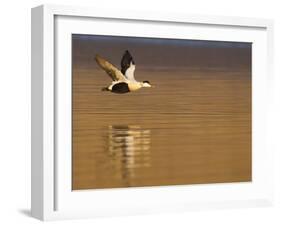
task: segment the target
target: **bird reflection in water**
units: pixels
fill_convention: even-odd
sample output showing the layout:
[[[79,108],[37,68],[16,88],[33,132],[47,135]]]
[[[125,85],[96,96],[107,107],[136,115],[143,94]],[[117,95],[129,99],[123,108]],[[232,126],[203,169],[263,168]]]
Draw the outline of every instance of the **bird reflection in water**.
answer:
[[[150,148],[151,140],[150,138],[151,132],[149,129],[144,129],[137,125],[115,125],[109,126],[108,137],[108,150],[112,165],[115,169],[115,174],[116,178],[120,179],[124,185],[129,186],[133,186],[133,180],[137,178],[137,172],[141,172],[142,170],[151,166]]]

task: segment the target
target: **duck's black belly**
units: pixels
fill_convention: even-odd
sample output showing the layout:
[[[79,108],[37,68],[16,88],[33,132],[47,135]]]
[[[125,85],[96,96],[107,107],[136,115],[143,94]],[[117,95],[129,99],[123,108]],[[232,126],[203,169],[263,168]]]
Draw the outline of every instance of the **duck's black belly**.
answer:
[[[121,83],[118,83],[112,86],[112,88],[111,92],[117,93],[121,94],[130,92],[129,88],[127,83],[123,82],[119,82]]]

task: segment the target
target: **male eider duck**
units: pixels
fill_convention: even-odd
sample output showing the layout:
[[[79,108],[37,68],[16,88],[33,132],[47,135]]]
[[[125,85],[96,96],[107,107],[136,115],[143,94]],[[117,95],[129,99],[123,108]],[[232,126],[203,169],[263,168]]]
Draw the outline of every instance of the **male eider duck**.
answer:
[[[109,86],[102,89],[104,91],[110,91],[114,93],[122,94],[138,90],[143,87],[151,87],[149,81],[145,81],[141,82],[135,80],[134,75],[135,67],[135,63],[131,55],[127,49],[123,55],[121,62],[121,71],[118,69],[113,65],[98,55],[96,55],[95,59],[98,65],[110,76],[113,81],[112,82]]]

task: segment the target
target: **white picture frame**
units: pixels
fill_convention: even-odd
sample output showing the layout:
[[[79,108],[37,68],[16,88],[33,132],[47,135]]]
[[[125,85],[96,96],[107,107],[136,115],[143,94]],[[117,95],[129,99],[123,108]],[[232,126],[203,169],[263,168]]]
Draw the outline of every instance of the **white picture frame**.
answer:
[[[247,207],[271,205],[273,201],[272,151],[266,139],[266,120],[270,112],[270,106],[273,78],[273,24],[271,20],[247,18],[175,14],[166,12],[161,13],[147,12],[117,11],[113,9],[94,9],[79,7],[48,5],[44,5],[32,9],[32,187],[31,213],[33,217],[43,220],[49,220],[135,214],[170,211],[181,211],[197,209]],[[130,36],[155,37],[171,37],[210,40],[223,40],[246,41],[254,43],[253,54],[253,75],[252,79],[253,91],[253,124],[252,128],[253,136],[253,181],[248,183],[231,183],[200,185],[190,185],[121,189],[92,190],[80,192],[72,192],[70,184],[71,166],[71,157],[67,140],[71,132],[69,122],[71,105],[67,103],[71,98],[64,93],[69,93],[71,74],[69,67],[71,61],[68,37],[73,31],[86,34],[127,35],[116,30],[116,23],[120,26],[130,26]],[[179,32],[178,27],[182,28],[189,27],[189,31],[196,30],[196,34],[192,33]],[[62,73],[66,76],[55,76]],[[62,63],[67,67],[59,67]]]

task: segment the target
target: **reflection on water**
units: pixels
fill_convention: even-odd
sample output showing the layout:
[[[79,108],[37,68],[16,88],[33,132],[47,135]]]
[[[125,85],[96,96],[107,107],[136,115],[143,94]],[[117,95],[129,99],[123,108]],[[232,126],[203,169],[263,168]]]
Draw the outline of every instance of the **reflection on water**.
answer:
[[[111,161],[115,168],[117,174],[119,173],[121,178],[126,185],[130,186],[131,179],[135,177],[136,171],[139,168],[151,167],[150,146],[151,141],[150,136],[151,131],[148,129],[143,129],[137,125],[114,125],[108,127],[108,150]]]

